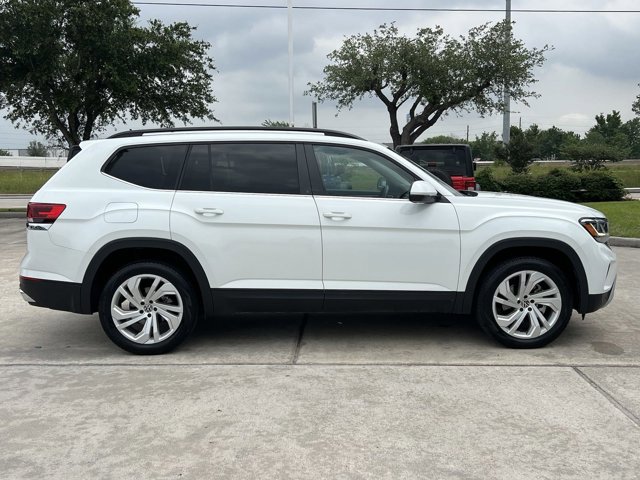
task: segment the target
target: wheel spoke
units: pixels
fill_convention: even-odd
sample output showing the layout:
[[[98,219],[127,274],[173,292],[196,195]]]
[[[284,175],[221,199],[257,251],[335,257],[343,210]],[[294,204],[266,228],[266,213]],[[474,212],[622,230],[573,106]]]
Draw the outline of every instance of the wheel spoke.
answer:
[[[523,292],[522,291],[522,295],[529,295],[533,289],[537,285],[548,278],[545,275],[539,272],[532,272],[532,274],[530,275]]]
[[[140,314],[138,309],[134,310],[124,310],[117,306],[112,306],[112,316],[115,321],[121,321],[129,319],[135,316],[139,316]]]
[[[545,305],[551,307],[554,311],[558,311],[561,309],[562,303],[558,290],[554,286],[554,288],[532,295],[531,295],[530,299],[535,301],[536,304]]]
[[[526,317],[527,317],[527,312],[525,311],[522,312],[518,311],[517,313],[519,314],[518,318],[508,330],[508,333],[511,334],[517,331]]]
[[[543,313],[536,307],[538,306],[533,306],[533,311],[538,320],[542,326],[543,327],[548,331],[551,327]]]
[[[147,292],[145,296],[145,300],[149,300],[153,296],[161,281],[160,277],[156,277],[153,281],[153,282],[151,286]]]
[[[538,337],[541,333],[541,326],[539,321],[536,315],[531,311],[532,312],[527,312],[530,319],[532,328],[531,329],[528,333],[528,337],[533,338]]]
[[[499,326],[503,328],[505,328],[512,324],[518,317],[521,313],[523,313],[518,310],[517,310],[512,313],[508,315],[496,315],[496,320]]]
[[[152,322],[152,327],[154,343],[160,341],[160,332],[158,327],[157,316],[158,315],[153,315]]]
[[[498,296],[494,296],[494,301],[501,304],[512,308],[519,309],[520,305],[512,301],[507,300],[502,298]]]
[[[167,321],[170,325],[172,329],[177,328],[180,319],[178,315],[173,314],[169,312],[165,309],[161,307],[157,306],[158,309],[156,313]]]
[[[117,323],[116,325],[119,330],[123,330],[129,327],[134,324],[139,322],[146,318],[144,314],[137,314],[139,315],[127,321],[123,321],[122,323]]]
[[[510,288],[509,281],[507,280],[500,284],[498,288],[498,292],[506,299],[511,302],[516,303],[517,303],[517,299],[515,295],[513,293]]]
[[[127,300],[128,300],[130,304],[134,305],[135,307],[140,308],[140,304],[127,290],[124,286],[120,286],[117,291],[119,293]]]
[[[133,297],[138,304],[138,305],[145,299],[140,290],[140,285],[141,277],[137,276],[128,280],[126,284]]]
[[[527,283],[527,272],[522,271],[524,272],[520,272],[519,279],[519,284],[518,289],[516,293],[519,298],[520,298],[526,293],[524,293]]]
[[[151,318],[147,317],[143,328],[138,335],[133,338],[137,343],[146,344],[150,338],[151,334],[152,322]]]
[[[165,295],[176,295],[177,293],[175,287],[171,284],[167,282],[160,286],[157,290],[153,295],[149,297],[149,300],[155,301],[159,298]]]

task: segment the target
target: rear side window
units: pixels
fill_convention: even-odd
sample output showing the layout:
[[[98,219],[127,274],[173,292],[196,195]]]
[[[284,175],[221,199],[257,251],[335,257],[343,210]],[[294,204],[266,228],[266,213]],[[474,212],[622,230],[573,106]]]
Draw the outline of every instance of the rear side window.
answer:
[[[267,144],[263,143],[239,144],[229,144],[216,143],[204,145],[193,145],[185,169],[180,190],[255,193],[286,194],[296,194],[300,192],[296,152],[294,144]]]
[[[105,168],[104,172],[119,179],[144,187],[158,189],[168,189],[172,190],[176,188],[178,180],[187,151],[187,145],[161,145],[157,146],[149,146],[131,147],[118,151],[116,155]]]

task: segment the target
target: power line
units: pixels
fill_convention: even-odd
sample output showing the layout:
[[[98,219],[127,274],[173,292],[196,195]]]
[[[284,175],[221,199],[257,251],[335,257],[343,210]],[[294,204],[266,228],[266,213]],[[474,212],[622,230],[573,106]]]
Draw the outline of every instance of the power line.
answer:
[[[502,13],[506,10],[497,8],[439,8],[417,7],[361,7],[341,6],[337,7],[321,6],[292,6],[293,9],[304,10],[358,11],[381,11],[404,12],[488,12]],[[202,3],[190,2],[186,3],[170,2],[154,2],[134,1],[133,4],[140,5],[203,7],[247,8],[262,9],[287,9],[286,5],[276,5],[260,4],[256,5],[242,4],[212,3]],[[511,12],[524,13],[614,13],[618,14],[625,13],[640,13],[640,10],[598,10],[592,9],[588,10],[568,9],[512,9]]]

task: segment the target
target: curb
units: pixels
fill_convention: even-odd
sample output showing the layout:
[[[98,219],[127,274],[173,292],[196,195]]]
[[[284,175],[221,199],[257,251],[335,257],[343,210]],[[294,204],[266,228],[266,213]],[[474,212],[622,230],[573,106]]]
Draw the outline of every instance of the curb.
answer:
[[[610,246],[625,247],[640,248],[640,238],[636,238],[614,237],[610,237],[609,242],[608,242]]]

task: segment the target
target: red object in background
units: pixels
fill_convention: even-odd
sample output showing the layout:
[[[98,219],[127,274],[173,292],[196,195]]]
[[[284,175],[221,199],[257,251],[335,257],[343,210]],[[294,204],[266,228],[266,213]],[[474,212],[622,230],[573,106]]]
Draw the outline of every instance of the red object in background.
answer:
[[[452,182],[452,186],[457,190],[475,190],[476,186],[476,182],[475,177],[457,176],[451,176]]]

